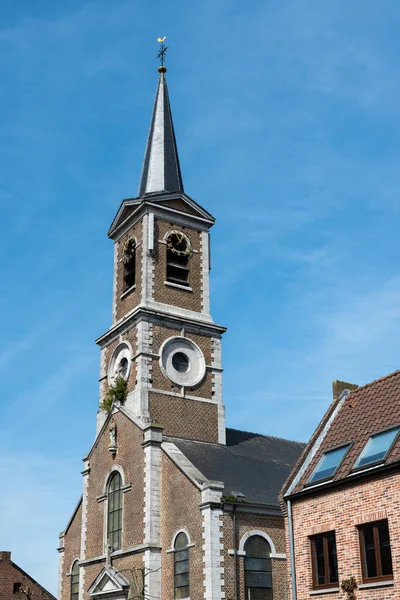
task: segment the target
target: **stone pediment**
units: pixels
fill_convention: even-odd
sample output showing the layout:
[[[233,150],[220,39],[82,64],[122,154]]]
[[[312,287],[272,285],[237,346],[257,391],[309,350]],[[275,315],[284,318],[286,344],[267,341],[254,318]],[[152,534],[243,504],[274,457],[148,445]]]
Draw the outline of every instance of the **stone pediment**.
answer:
[[[160,194],[150,195],[140,198],[124,199],[112,223],[108,233],[109,237],[113,237],[115,232],[118,228],[129,220],[129,217],[135,215],[145,204],[157,205],[161,208],[170,209],[176,213],[177,212],[191,217],[200,219],[206,222],[211,226],[215,221],[214,217],[197,203],[184,193],[180,194],[169,194]]]
[[[104,567],[96,578],[88,590],[88,594],[90,598],[100,599],[101,598],[113,600],[127,600],[130,584],[130,583],[122,573],[116,571],[110,567]]]

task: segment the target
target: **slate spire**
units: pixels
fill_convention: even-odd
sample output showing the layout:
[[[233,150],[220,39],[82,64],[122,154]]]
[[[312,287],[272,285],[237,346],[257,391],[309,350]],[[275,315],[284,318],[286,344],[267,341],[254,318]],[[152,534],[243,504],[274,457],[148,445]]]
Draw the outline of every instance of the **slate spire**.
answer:
[[[166,69],[163,65],[158,68],[160,74],[147,143],[141,175],[138,193],[139,198],[148,194],[184,192],[175,135],[165,75]]]

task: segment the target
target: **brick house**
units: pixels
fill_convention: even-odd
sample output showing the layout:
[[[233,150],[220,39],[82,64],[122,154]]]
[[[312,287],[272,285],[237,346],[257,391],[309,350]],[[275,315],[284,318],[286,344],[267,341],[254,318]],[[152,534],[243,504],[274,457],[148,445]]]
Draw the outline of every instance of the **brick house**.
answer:
[[[114,244],[112,327],[96,341],[100,347],[100,392],[95,441],[84,459],[82,496],[64,532],[60,535],[59,600],[146,598],[150,599],[233,600],[284,600],[286,581],[284,523],[277,494],[305,445],[295,442],[226,428],[222,389],[221,338],[226,329],[214,322],[210,313],[209,280],[210,261],[209,232],[215,218],[184,192],[166,82],[165,68],[161,66],[156,96],[137,198],[123,200],[108,233]],[[115,387],[122,382],[127,388],[121,397]]]
[[[7,551],[0,551],[0,600],[26,600],[27,596],[22,590],[32,594],[32,600],[55,600],[54,596],[44,588],[27,573],[11,560],[11,552]]]
[[[389,600],[400,599],[400,370],[362,387],[342,383],[342,393],[335,396],[333,401],[284,486],[281,498],[285,509],[289,576],[292,600],[303,600],[316,596],[322,599],[348,598],[341,589],[342,582],[354,578],[358,587],[355,592],[357,600]]]

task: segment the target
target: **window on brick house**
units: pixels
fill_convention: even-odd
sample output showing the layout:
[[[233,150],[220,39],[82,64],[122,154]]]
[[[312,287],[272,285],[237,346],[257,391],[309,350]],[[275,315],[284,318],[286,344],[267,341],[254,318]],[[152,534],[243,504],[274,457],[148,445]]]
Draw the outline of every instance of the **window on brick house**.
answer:
[[[73,564],[73,566],[71,572],[71,600],[79,600],[79,579],[80,573],[78,561],[77,559]]]
[[[246,542],[244,547],[245,553],[244,565],[245,573],[245,596],[246,600],[272,600],[273,596],[272,583],[272,572],[271,551],[269,543],[263,537],[255,535],[250,537]]]
[[[15,582],[13,585],[13,593],[15,594],[19,592],[21,587],[21,583],[19,582]]]
[[[174,598],[178,600],[190,597],[189,596],[189,560],[188,539],[184,532],[180,532],[175,539],[174,551]]]
[[[167,237],[167,253],[166,276],[167,281],[173,283],[185,286],[189,286],[189,268],[188,264],[191,251],[189,239],[184,234],[178,231],[174,231]]]
[[[363,525],[358,527],[359,531],[363,581],[365,582],[390,579],[393,577],[392,561],[388,523],[386,519],[382,521]]]
[[[132,237],[128,239],[123,248],[122,261],[123,259],[123,292],[127,291],[130,288],[135,285],[136,263],[136,240]]]
[[[319,481],[333,476],[345,455],[350,445],[351,444],[346,445],[329,451],[324,453],[322,457],[317,466],[310,477],[308,483]]]
[[[328,532],[310,537],[311,545],[313,586],[315,588],[332,587],[333,584],[338,584],[338,570],[335,531]]]
[[[113,472],[108,483],[107,496],[107,544],[112,547],[112,551],[118,550],[121,548],[122,526],[122,482],[121,475],[117,472]]]
[[[365,447],[355,464],[355,468],[361,467],[365,465],[372,464],[384,460],[386,457],[399,432],[400,428],[397,428],[378,433],[370,437]]]

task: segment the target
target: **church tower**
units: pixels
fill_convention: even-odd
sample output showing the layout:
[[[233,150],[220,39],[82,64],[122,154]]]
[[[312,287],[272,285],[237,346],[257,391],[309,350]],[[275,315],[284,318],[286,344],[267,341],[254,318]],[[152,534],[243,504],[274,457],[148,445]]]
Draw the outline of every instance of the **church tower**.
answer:
[[[156,422],[163,426],[165,436],[225,444],[225,416],[222,394],[221,336],[226,329],[214,323],[210,313],[209,275],[210,267],[210,244],[209,231],[216,219],[184,192],[164,66],[160,66],[158,84],[137,197],[123,200],[107,234],[114,242],[114,270],[112,324],[109,330],[97,340],[101,350],[100,394],[97,424],[98,435],[109,413],[101,407],[106,394],[118,375],[127,380],[127,395],[123,407],[132,417],[146,425]]]

